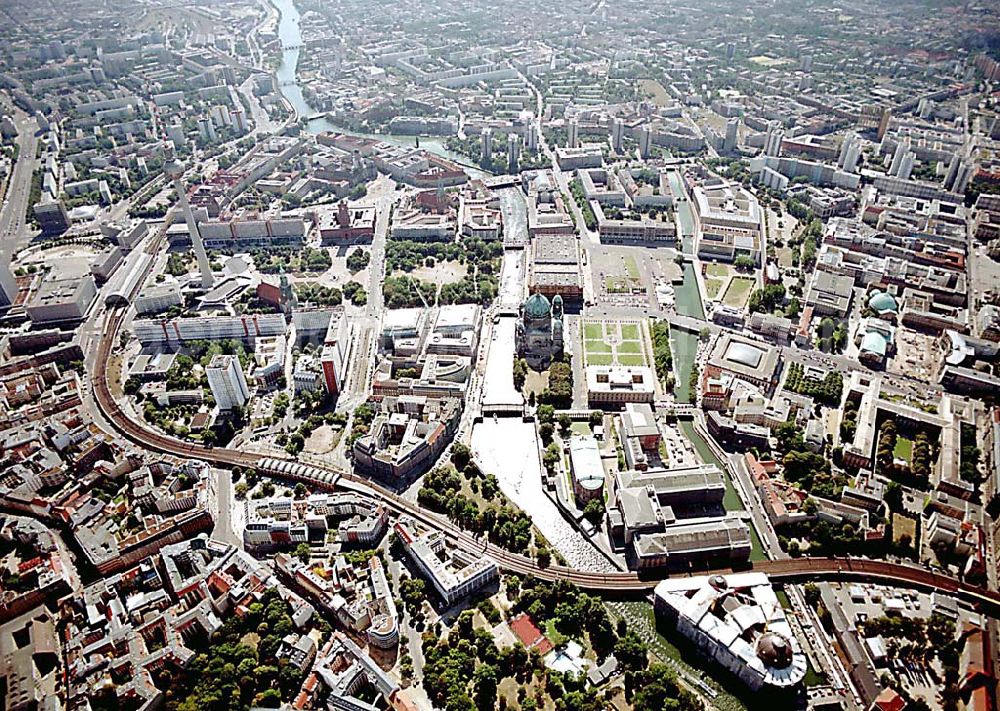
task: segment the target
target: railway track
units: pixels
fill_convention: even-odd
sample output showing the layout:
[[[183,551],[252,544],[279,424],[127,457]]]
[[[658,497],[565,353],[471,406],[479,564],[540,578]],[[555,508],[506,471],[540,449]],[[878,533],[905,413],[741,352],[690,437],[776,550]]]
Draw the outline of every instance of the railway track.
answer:
[[[108,308],[92,380],[95,400],[103,415],[124,438],[151,452],[195,459],[223,468],[244,467],[305,484],[316,490],[346,489],[379,500],[397,515],[404,515],[445,533],[453,543],[467,550],[480,550],[494,559],[507,571],[547,580],[565,579],[585,589],[623,594],[647,594],[661,578],[691,573],[659,573],[657,577],[646,577],[635,572],[592,573],[557,564],[542,568],[533,559],[507,551],[457,526],[443,516],[430,512],[386,489],[349,471],[335,467],[311,465],[268,470],[260,456],[252,453],[185,442],[160,433],[133,419],[122,407],[112,390],[107,367],[128,308],[126,304]],[[753,562],[745,569],[767,573],[776,581],[841,580],[867,581],[955,595],[993,616],[1000,616],[1000,594],[969,585],[953,577],[915,566],[860,558],[799,558]],[[733,572],[729,568],[706,572]],[[161,243],[162,234],[154,242]],[[295,464],[294,460],[278,460]]]

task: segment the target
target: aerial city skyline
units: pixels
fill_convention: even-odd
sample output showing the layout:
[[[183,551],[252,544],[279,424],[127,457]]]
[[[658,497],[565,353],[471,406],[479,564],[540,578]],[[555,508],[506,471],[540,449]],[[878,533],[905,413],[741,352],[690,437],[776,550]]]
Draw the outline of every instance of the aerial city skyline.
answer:
[[[989,2],[739,2],[395,3],[378,0],[68,0],[60,4],[0,0],[0,710],[15,711],[338,709],[574,711],[997,710],[1000,598],[996,552],[1000,506],[1000,6]]]

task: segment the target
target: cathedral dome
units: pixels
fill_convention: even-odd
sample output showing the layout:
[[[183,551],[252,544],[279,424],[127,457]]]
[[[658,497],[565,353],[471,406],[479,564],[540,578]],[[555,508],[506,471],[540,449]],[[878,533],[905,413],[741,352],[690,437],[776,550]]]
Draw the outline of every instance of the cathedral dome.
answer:
[[[534,293],[524,304],[524,311],[527,316],[535,319],[548,317],[551,312],[551,308],[549,300],[543,295],[539,293]]]
[[[758,639],[756,647],[757,654],[764,663],[774,668],[787,668],[792,662],[793,651],[789,642],[784,636],[773,632],[766,632]]]

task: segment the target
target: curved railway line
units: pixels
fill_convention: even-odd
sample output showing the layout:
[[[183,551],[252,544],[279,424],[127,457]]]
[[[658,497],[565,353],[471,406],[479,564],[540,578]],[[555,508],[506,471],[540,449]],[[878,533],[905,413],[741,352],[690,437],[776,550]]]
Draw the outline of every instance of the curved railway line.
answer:
[[[507,551],[455,525],[443,516],[427,511],[387,489],[342,469],[303,464],[289,459],[267,458],[251,453],[184,442],[155,431],[135,420],[122,408],[109,383],[109,361],[129,306],[120,302],[108,307],[104,328],[99,344],[92,381],[96,403],[104,416],[122,436],[144,449],[157,453],[197,459],[224,468],[242,467],[305,484],[317,490],[347,489],[379,500],[397,514],[402,514],[443,532],[456,544],[468,550],[478,549],[492,557],[505,570],[546,580],[565,579],[585,589],[622,594],[647,594],[663,576],[686,575],[690,573],[660,573],[655,577],[646,577],[635,572],[591,573],[558,564],[542,568],[533,559]],[[800,558],[784,560],[770,560],[751,563],[745,569],[763,572],[780,581],[833,580],[860,580],[952,594],[995,616],[1000,616],[1000,594],[969,585],[950,576],[911,565],[856,558]],[[158,249],[164,236],[161,232],[147,248],[147,252]],[[150,260],[147,271],[156,261]],[[727,570],[705,572],[732,572]]]

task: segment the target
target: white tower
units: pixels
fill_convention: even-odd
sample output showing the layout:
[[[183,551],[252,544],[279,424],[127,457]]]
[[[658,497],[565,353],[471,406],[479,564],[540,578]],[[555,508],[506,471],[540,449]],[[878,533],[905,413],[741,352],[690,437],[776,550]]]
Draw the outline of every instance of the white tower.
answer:
[[[533,153],[536,152],[538,147],[537,142],[538,134],[536,120],[532,117],[526,125],[525,130],[525,142],[527,150]]]
[[[855,172],[860,158],[861,142],[856,136],[847,150],[843,165],[843,169],[848,172]]]
[[[507,147],[508,173],[513,174],[517,172],[519,160],[520,149],[519,140],[517,134],[512,132],[508,134]]]
[[[907,180],[910,178],[916,157],[914,152],[908,151],[903,157],[897,175],[901,180]]]
[[[727,121],[726,128],[726,133],[723,146],[723,152],[730,153],[736,150],[738,142],[738,132],[740,120],[738,117],[733,117]]]
[[[492,157],[492,128],[486,127],[482,129],[481,140],[481,157],[484,162],[489,162]]]
[[[949,191],[953,186],[958,175],[962,162],[961,154],[955,153],[950,162],[944,182],[944,188]]]
[[[899,141],[896,146],[890,166],[889,174],[897,177],[904,157],[909,150],[910,145],[909,138],[907,137]]]
[[[578,147],[578,124],[575,118],[569,119],[567,130],[567,146],[570,148],[574,148]]]
[[[214,278],[208,258],[190,205],[188,201],[185,188],[183,184],[184,164],[173,157],[173,150],[171,147],[168,151],[168,159],[163,168],[166,177],[171,180],[187,225],[193,247],[199,267],[202,288],[208,289],[214,286]]]
[[[233,355],[216,354],[212,359],[206,369],[207,380],[219,410],[230,410],[244,405],[250,397],[250,391],[241,365],[238,357]]]
[[[951,189],[953,193],[964,194],[970,180],[974,173],[974,167],[965,161],[962,161],[957,172],[955,180]]]
[[[616,118],[613,120],[612,131],[612,149],[617,154],[622,154],[624,131],[624,123],[621,118]]]
[[[203,117],[198,120],[199,130],[202,137],[211,142],[215,142],[217,138],[217,134],[212,120],[208,117]]]
[[[651,153],[652,143],[652,130],[647,124],[641,128],[639,147],[641,157],[645,159],[649,157]]]
[[[777,121],[772,121],[769,126],[766,138],[765,151],[766,156],[778,157],[781,153],[781,147],[784,134],[781,123]]]
[[[10,268],[7,257],[0,257],[0,314],[4,313],[9,309],[16,299],[18,294],[18,289],[15,278]]]

